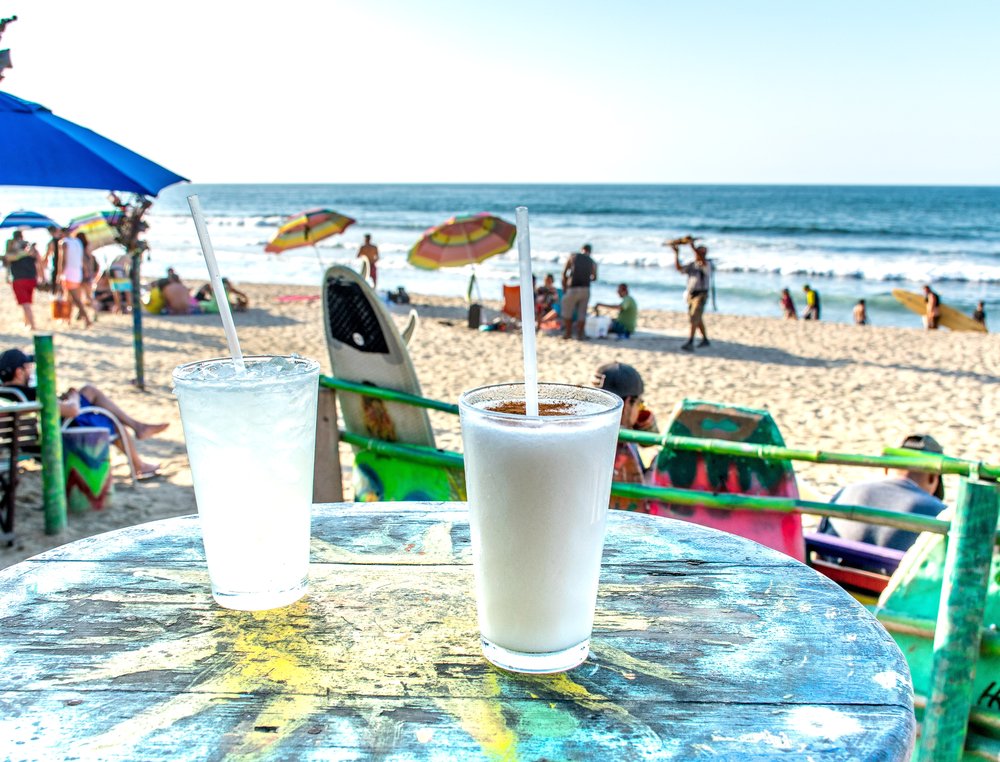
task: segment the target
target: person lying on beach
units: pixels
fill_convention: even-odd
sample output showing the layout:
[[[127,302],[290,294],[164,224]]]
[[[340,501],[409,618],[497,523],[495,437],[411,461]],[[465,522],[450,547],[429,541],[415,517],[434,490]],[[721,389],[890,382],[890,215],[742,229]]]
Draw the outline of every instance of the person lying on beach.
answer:
[[[100,413],[85,413],[74,420],[73,426],[94,426],[108,429],[112,443],[128,455],[135,467],[138,480],[147,479],[159,475],[159,464],[143,461],[136,447],[135,440],[146,440],[167,429],[169,423],[148,423],[140,421],[127,414],[103,392],[90,383],[79,389],[71,388],[60,396],[60,416],[64,419],[73,419],[83,408],[93,406],[104,408],[114,415],[124,426],[120,438],[118,430],[110,418]],[[0,383],[20,390],[29,401],[35,401],[37,389],[29,384],[34,357],[12,347],[0,354]]]
[[[223,277],[222,282],[232,309],[238,312],[242,312],[248,309],[250,300],[246,294],[232,284],[227,277]],[[218,307],[211,284],[207,283],[196,292],[195,298],[200,304],[202,313],[218,314]]]
[[[945,509],[943,480],[940,474],[904,469],[886,469],[884,478],[847,485],[837,492],[829,502],[836,504],[861,505],[894,511],[934,517]],[[820,524],[819,531],[846,539],[905,551],[916,541],[918,534],[910,531],[849,520],[826,517]],[[903,440],[901,447],[923,452],[942,454],[944,449],[932,436],[914,433]]]
[[[609,328],[609,332],[628,339],[635,331],[637,322],[638,308],[635,299],[629,295],[627,283],[620,283],[616,292],[622,300],[619,305],[595,304],[595,314],[599,314],[599,308],[614,309],[618,310],[618,317],[613,320]]]
[[[784,288],[781,293],[780,304],[785,318],[791,320],[797,320],[798,318],[794,302],[791,296],[788,288]]]

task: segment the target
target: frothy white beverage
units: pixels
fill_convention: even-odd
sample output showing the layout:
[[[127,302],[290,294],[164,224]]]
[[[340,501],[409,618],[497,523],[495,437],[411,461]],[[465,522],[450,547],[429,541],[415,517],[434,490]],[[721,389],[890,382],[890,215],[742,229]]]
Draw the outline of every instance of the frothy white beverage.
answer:
[[[264,609],[284,605],[298,599],[305,591],[308,570],[318,378],[318,365],[312,361],[276,358],[270,363],[247,357],[247,377],[235,378],[231,365],[189,372],[181,377],[175,371],[175,389],[179,402],[213,593],[220,604],[233,608]]]
[[[539,407],[559,406],[565,414],[528,419],[522,414],[478,414],[474,411],[488,410],[495,402],[473,402],[474,412],[462,409],[462,425],[479,622],[483,638],[498,646],[516,652],[549,653],[571,648],[587,641],[592,629],[620,412],[620,401],[578,399],[570,402],[542,394],[565,387],[542,385]]]

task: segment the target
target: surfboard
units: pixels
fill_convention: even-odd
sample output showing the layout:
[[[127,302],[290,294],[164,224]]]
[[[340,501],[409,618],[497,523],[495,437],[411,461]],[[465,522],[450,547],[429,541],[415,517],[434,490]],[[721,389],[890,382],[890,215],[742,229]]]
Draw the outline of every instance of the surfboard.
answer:
[[[798,498],[799,493],[791,461],[765,461],[761,459],[673,449],[666,445],[658,454],[648,477],[652,485],[721,493]],[[805,549],[800,515],[770,511],[731,510],[649,501],[647,512],[700,524],[732,533],[773,548],[801,561],[805,561]],[[769,411],[684,399],[674,408],[665,428],[669,435],[783,446],[784,441]]]
[[[940,307],[940,326],[948,328],[953,331],[987,332],[986,326],[974,320],[969,316],[943,303]],[[926,316],[926,307],[923,294],[908,291],[901,289],[893,289],[892,294],[899,302],[912,311],[922,316]]]
[[[351,268],[337,265],[327,269],[323,283],[324,326],[333,376],[344,380],[372,385],[421,396],[420,385],[404,340],[388,311],[362,276]],[[353,481],[355,501],[442,500],[465,500],[464,473],[460,470],[439,468],[397,460],[355,448]],[[435,447],[434,436],[426,409],[348,392],[337,392],[346,431],[364,436],[388,441]]]

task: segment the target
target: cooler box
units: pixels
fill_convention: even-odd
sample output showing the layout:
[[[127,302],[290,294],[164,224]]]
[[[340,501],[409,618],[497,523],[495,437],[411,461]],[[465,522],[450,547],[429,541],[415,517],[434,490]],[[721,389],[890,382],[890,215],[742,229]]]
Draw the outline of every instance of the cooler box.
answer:
[[[589,338],[607,338],[611,322],[611,318],[606,316],[588,316],[585,323],[585,336]]]

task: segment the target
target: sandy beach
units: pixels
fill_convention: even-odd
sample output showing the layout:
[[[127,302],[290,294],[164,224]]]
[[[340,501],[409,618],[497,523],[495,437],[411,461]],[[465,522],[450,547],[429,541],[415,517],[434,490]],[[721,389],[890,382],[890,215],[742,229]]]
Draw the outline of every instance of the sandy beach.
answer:
[[[544,334],[538,339],[540,378],[587,384],[599,363],[615,359],[634,365],[646,379],[646,402],[663,421],[676,402],[684,397],[771,409],[788,446],[874,454],[911,432],[932,433],[951,455],[1000,462],[1000,336],[812,323],[707,314],[712,345],[691,355],[678,350],[687,333],[684,313],[641,311],[638,334],[629,340],[566,341]],[[129,383],[134,376],[131,317],[102,314],[91,330],[52,324],[48,317],[48,294],[35,295],[39,325],[55,334],[58,388],[94,383],[138,420],[172,423],[161,436],[138,443],[143,458],[162,463],[163,477],[130,485],[123,456],[114,453],[115,491],[113,505],[104,511],[70,516],[66,530],[55,536],[44,535],[39,466],[26,462],[18,493],[14,546],[0,548],[0,568],[55,546],[106,530],[196,511],[180,421],[169,381],[176,364],[226,353],[218,316],[144,316],[146,392]],[[463,388],[514,378],[521,369],[519,334],[475,331],[466,327],[466,306],[462,300],[411,295],[420,320],[410,351],[426,396],[454,402]],[[317,296],[319,288],[240,284],[252,299],[252,309],[235,317],[246,354],[297,353],[320,360],[324,374],[330,371],[318,299],[278,300],[283,295]],[[869,470],[803,464],[796,467],[804,497],[825,500],[843,483],[870,476]],[[30,349],[32,342],[8,287],[0,302],[0,346]],[[461,450],[457,417],[431,412],[438,447]],[[346,496],[350,496],[349,448],[341,446]],[[500,301],[487,302],[486,320],[496,315]],[[954,484],[948,476],[948,501],[955,500]],[[394,307],[400,325],[407,311]]]

